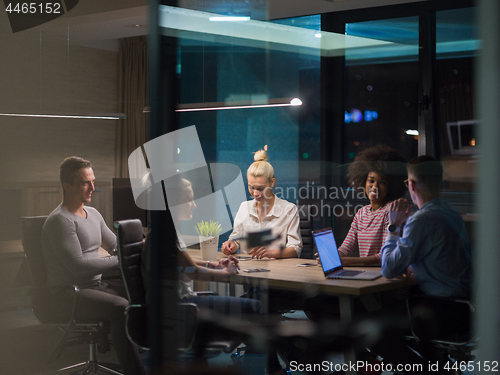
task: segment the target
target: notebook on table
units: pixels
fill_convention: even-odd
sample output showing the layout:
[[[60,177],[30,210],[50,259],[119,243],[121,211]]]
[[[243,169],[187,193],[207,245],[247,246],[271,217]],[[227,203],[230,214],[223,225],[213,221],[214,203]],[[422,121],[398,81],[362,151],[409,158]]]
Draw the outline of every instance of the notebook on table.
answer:
[[[343,269],[341,260],[334,237],[333,232],[331,228],[314,231],[312,232],[325,277],[333,279],[343,279],[366,280],[374,280],[382,276],[380,271],[348,270]]]

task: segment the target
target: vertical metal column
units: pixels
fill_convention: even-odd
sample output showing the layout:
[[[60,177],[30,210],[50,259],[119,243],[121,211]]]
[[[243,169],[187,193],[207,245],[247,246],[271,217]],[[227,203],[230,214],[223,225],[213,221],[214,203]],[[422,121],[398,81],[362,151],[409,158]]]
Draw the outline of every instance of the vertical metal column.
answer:
[[[477,240],[474,245],[475,261],[475,292],[477,304],[477,318],[480,349],[475,363],[479,362],[482,366],[479,372],[475,365],[476,373],[489,373],[484,368],[485,361],[498,361],[500,357],[500,296],[500,196],[499,192],[500,176],[500,71],[498,64],[500,60],[500,1],[482,0],[479,3],[479,13],[478,22],[482,44],[482,49],[477,70],[479,93],[476,116],[479,120],[478,135],[480,156],[477,198],[479,219],[476,228],[476,236]]]
[[[326,186],[343,186],[344,181],[343,176],[338,174],[332,175],[332,167],[335,163],[339,164],[343,163],[344,149],[344,140],[345,78],[345,58],[344,54],[335,56],[325,56],[322,50],[321,55],[321,100],[320,104],[321,112],[321,160],[326,161],[323,164],[321,173],[322,183]],[[345,34],[345,22],[337,17],[335,13],[321,14],[321,27],[322,31],[333,32]]]
[[[419,74],[420,78],[419,91],[419,108],[418,129],[419,133],[418,146],[418,154],[436,156],[435,142],[436,138],[436,128],[435,103],[436,99],[434,96],[435,80],[436,48],[436,13],[433,11],[426,11],[420,14],[419,19]]]
[[[176,232],[169,211],[151,211],[151,226],[150,273],[149,308],[148,313],[149,323],[148,338],[151,348],[151,357],[152,375],[164,373],[164,368],[175,364],[176,356],[177,334],[176,330],[179,326],[177,319],[177,304],[178,298],[176,286],[177,277],[176,270]],[[176,78],[177,48],[176,38],[162,36],[159,24],[159,6],[163,4],[173,6],[177,5],[177,0],[151,0],[150,5],[150,27],[148,40],[149,74],[149,97],[151,109],[150,120],[150,138],[153,139],[178,129],[176,114],[177,92],[178,83]]]

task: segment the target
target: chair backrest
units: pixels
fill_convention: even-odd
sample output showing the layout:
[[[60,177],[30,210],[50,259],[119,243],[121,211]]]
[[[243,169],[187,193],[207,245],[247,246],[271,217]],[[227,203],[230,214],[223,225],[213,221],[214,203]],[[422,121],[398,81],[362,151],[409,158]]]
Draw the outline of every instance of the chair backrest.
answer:
[[[143,235],[142,224],[139,219],[116,221],[114,227],[117,233],[118,253],[120,267],[122,276],[130,305],[127,311],[126,331],[129,339],[133,344],[144,349],[149,349],[147,336],[148,324],[148,314],[146,304],[146,295],[142,278],[141,269],[141,258],[143,246]]]
[[[314,259],[314,243],[312,235],[313,225],[310,214],[310,205],[298,205],[298,211],[300,220],[299,224],[300,228],[300,231],[303,243],[303,247],[300,258],[309,259]]]
[[[143,239],[142,223],[139,219],[118,221],[113,224],[117,234],[118,250],[118,254],[121,272],[126,289],[130,305],[127,309],[127,316],[126,329],[129,340],[135,345],[144,349],[149,349],[148,330],[148,313],[146,301],[146,295],[141,270],[142,262],[141,257],[144,244]],[[178,348],[184,351],[190,350],[194,339],[197,326],[198,307],[192,303],[180,303],[178,306],[178,317],[177,322],[178,334],[176,344]]]
[[[20,219],[21,223],[22,243],[26,259],[27,259],[34,287],[42,287],[46,286],[46,281],[47,277],[45,264],[42,252],[42,244],[41,239],[43,226],[48,216],[40,216],[36,217],[23,217]]]
[[[48,216],[39,216],[37,217],[24,217],[20,218],[21,224],[22,244],[30,272],[34,288],[32,295],[32,309],[37,319],[42,322],[49,320],[51,315],[48,300],[48,290],[45,289],[47,278],[47,274],[46,267],[42,251],[42,228]]]
[[[143,247],[143,229],[141,221],[137,219],[118,221],[113,224],[117,232],[118,254],[121,272],[130,304],[134,304],[141,305],[146,303],[146,295],[141,273],[141,255]]]

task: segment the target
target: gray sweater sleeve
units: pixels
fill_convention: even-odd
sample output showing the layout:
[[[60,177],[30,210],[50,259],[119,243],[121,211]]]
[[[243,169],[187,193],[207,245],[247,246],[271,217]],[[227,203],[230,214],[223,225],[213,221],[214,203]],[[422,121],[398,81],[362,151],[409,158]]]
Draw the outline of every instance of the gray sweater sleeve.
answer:
[[[100,222],[101,232],[101,247],[105,249],[110,255],[113,255],[113,251],[117,248],[117,238],[115,234],[109,229],[101,215],[97,212],[101,218]]]
[[[48,285],[65,285],[73,283],[80,285],[87,282],[98,280],[103,272],[117,266],[118,261],[116,256],[99,258],[98,249],[102,244],[109,252],[116,247],[116,237],[106,226],[102,217],[97,211],[86,207],[88,214],[87,219],[81,218],[66,211],[59,206],[48,218],[43,229],[42,242],[48,277]]]

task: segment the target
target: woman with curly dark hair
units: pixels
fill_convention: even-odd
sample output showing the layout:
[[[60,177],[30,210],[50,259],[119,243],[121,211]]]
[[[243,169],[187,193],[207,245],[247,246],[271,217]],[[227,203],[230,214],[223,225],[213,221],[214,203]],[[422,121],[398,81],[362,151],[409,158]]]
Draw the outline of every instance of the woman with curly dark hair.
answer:
[[[400,154],[386,146],[378,145],[366,149],[360,153],[349,167],[347,177],[352,188],[364,190],[371,203],[359,209],[354,218],[349,231],[343,243],[338,249],[343,265],[380,265],[381,251],[387,234],[389,207],[391,201],[403,197],[406,191],[404,180],[406,176],[406,162]],[[338,299],[319,295],[306,301],[305,313],[312,320],[317,320],[325,316],[339,315]],[[385,292],[381,294],[382,306],[393,306],[401,303],[407,296],[408,290]],[[354,308],[359,312],[366,312],[363,306],[357,299]],[[350,256],[357,247],[359,251],[359,257]],[[320,263],[319,257],[316,262]]]
[[[349,167],[347,176],[352,187],[358,190],[363,189],[371,203],[363,207],[357,212],[352,223],[349,231],[344,241],[338,250],[344,265],[379,265],[381,261],[381,249],[384,243],[387,233],[389,206],[389,202],[404,196],[406,189],[404,182],[406,174],[405,161],[399,153],[384,145],[378,145],[366,149],[360,153]],[[359,257],[350,257],[356,248],[359,248]]]

